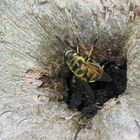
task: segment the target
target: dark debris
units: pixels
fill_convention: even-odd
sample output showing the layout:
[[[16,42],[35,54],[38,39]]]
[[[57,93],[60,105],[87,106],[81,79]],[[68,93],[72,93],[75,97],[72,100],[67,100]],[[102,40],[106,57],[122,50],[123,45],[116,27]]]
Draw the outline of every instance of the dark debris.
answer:
[[[90,84],[79,79],[72,75],[71,71],[70,73],[66,75],[65,79],[67,84],[68,90],[68,96],[69,97],[65,98],[65,102],[67,103],[69,108],[76,110],[81,111],[85,117],[89,118],[94,116],[97,112],[103,105],[106,102],[111,98],[116,98],[125,91],[126,87],[127,78],[126,77],[126,73],[127,69],[126,68],[126,64],[119,66],[116,65],[115,62],[110,62],[112,63],[109,63],[105,66],[104,71],[110,75],[112,79],[112,81],[110,82],[106,82],[98,81],[94,83]]]

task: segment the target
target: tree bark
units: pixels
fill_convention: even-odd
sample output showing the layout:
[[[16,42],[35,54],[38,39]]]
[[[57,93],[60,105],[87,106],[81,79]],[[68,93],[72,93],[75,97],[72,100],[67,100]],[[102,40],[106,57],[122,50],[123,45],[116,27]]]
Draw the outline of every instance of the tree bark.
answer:
[[[41,1],[31,0],[1,0],[0,5],[0,83],[0,140],[7,140],[71,140],[75,139],[80,140],[140,140],[140,104],[139,100],[140,74],[140,22],[139,18],[140,14],[140,5],[139,1],[119,0],[112,1],[110,0],[93,0],[45,0]],[[62,63],[63,58],[61,54],[65,49],[69,49],[69,47],[62,43],[66,38],[74,47],[76,43],[75,37],[79,39],[79,43],[85,48],[92,45],[96,38],[100,38],[100,42],[97,46],[98,50],[103,52],[99,56],[102,61],[108,54],[108,60],[118,60],[118,63],[121,63],[122,59],[127,56],[127,66],[128,70],[127,75],[128,80],[127,84],[127,88],[124,94],[117,99],[112,99],[106,103],[104,107],[99,111],[95,117],[85,123],[80,118],[80,113],[69,110],[65,103],[57,101],[57,96],[59,96],[58,88],[55,84],[59,84],[59,81],[55,81],[51,91],[49,88],[37,88],[43,83],[39,78],[42,74],[47,73],[50,77],[57,73],[60,67],[57,63]],[[84,128],[80,129],[77,125],[81,123],[87,124]],[[110,53],[116,50],[119,50],[116,57]],[[56,38],[61,38],[61,41]],[[61,81],[59,85],[61,87]]]

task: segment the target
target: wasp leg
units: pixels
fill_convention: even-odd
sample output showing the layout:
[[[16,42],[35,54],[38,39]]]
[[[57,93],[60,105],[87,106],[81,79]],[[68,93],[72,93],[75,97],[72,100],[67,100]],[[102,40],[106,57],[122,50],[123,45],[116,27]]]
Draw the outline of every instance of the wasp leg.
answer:
[[[94,48],[93,46],[89,53],[87,60],[88,61],[90,61],[92,53],[93,53]]]
[[[92,46],[91,50],[90,50],[88,55],[86,61],[90,61],[91,57],[92,53],[93,55],[94,46]]]
[[[86,61],[90,61],[91,57],[92,53],[93,55],[94,47],[95,45],[98,40],[97,38],[94,42],[93,46],[92,46],[91,50],[90,50],[88,55]]]

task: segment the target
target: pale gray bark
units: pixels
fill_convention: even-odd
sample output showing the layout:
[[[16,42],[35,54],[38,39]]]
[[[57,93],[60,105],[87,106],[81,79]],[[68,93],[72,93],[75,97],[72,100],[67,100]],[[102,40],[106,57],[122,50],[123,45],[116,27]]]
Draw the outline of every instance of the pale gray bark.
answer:
[[[51,0],[39,2],[36,0],[1,0],[0,3],[0,81],[0,140],[73,140],[77,136],[77,140],[140,140],[140,101],[139,97],[140,77],[140,23],[138,14],[133,22],[129,22],[129,9],[130,1],[124,0],[107,1],[103,0]],[[67,35],[69,36],[69,40],[74,40],[75,37],[72,30],[74,23],[78,25],[79,36],[75,30],[75,35],[81,38],[83,43],[88,42],[90,47],[96,37],[101,37],[101,43],[105,44],[105,54],[111,50],[109,49],[115,50],[124,47],[127,53],[128,59],[128,74],[127,72],[128,82],[127,89],[123,96],[121,96],[116,100],[121,102],[117,105],[115,99],[110,100],[96,116],[88,122],[85,128],[78,132],[78,128],[79,118],[80,117],[79,112],[68,110],[66,105],[57,101],[58,87],[57,87],[51,91],[45,88],[40,89],[36,88],[42,83],[38,78],[42,72],[52,75],[52,65],[54,62],[54,72],[57,72],[59,68],[58,62],[63,59],[59,54],[55,54],[58,50],[63,51],[64,47],[61,43],[56,42],[55,35],[63,38]],[[121,61],[121,57],[125,51],[118,53],[118,56],[112,57],[112,54],[109,55],[109,59],[118,59],[119,64]],[[135,5],[139,5],[139,1],[135,1]],[[69,8],[73,12],[69,14]],[[101,59],[106,56],[100,55]],[[51,56],[58,56],[52,59]],[[43,95],[39,97],[39,99],[37,95]],[[56,84],[59,82],[55,80]],[[100,49],[100,45],[97,47]]]

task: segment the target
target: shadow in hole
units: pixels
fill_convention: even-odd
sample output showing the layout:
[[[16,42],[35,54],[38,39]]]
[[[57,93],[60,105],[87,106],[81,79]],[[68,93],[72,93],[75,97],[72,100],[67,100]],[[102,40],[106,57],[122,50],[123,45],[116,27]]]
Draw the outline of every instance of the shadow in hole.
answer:
[[[127,80],[126,75],[127,70],[126,63],[120,66],[118,66],[114,63],[116,62],[113,62],[109,63],[105,66],[104,71],[110,75],[112,79],[112,81],[105,82],[101,81],[97,81],[93,83],[90,83],[90,84],[81,80],[77,78],[70,72],[66,74],[65,78],[68,89],[68,97],[64,99],[66,103],[67,103],[69,108],[76,110],[81,111],[85,117],[89,118],[94,116],[97,112],[103,105],[103,104],[111,98],[116,98],[125,91],[126,87]]]

